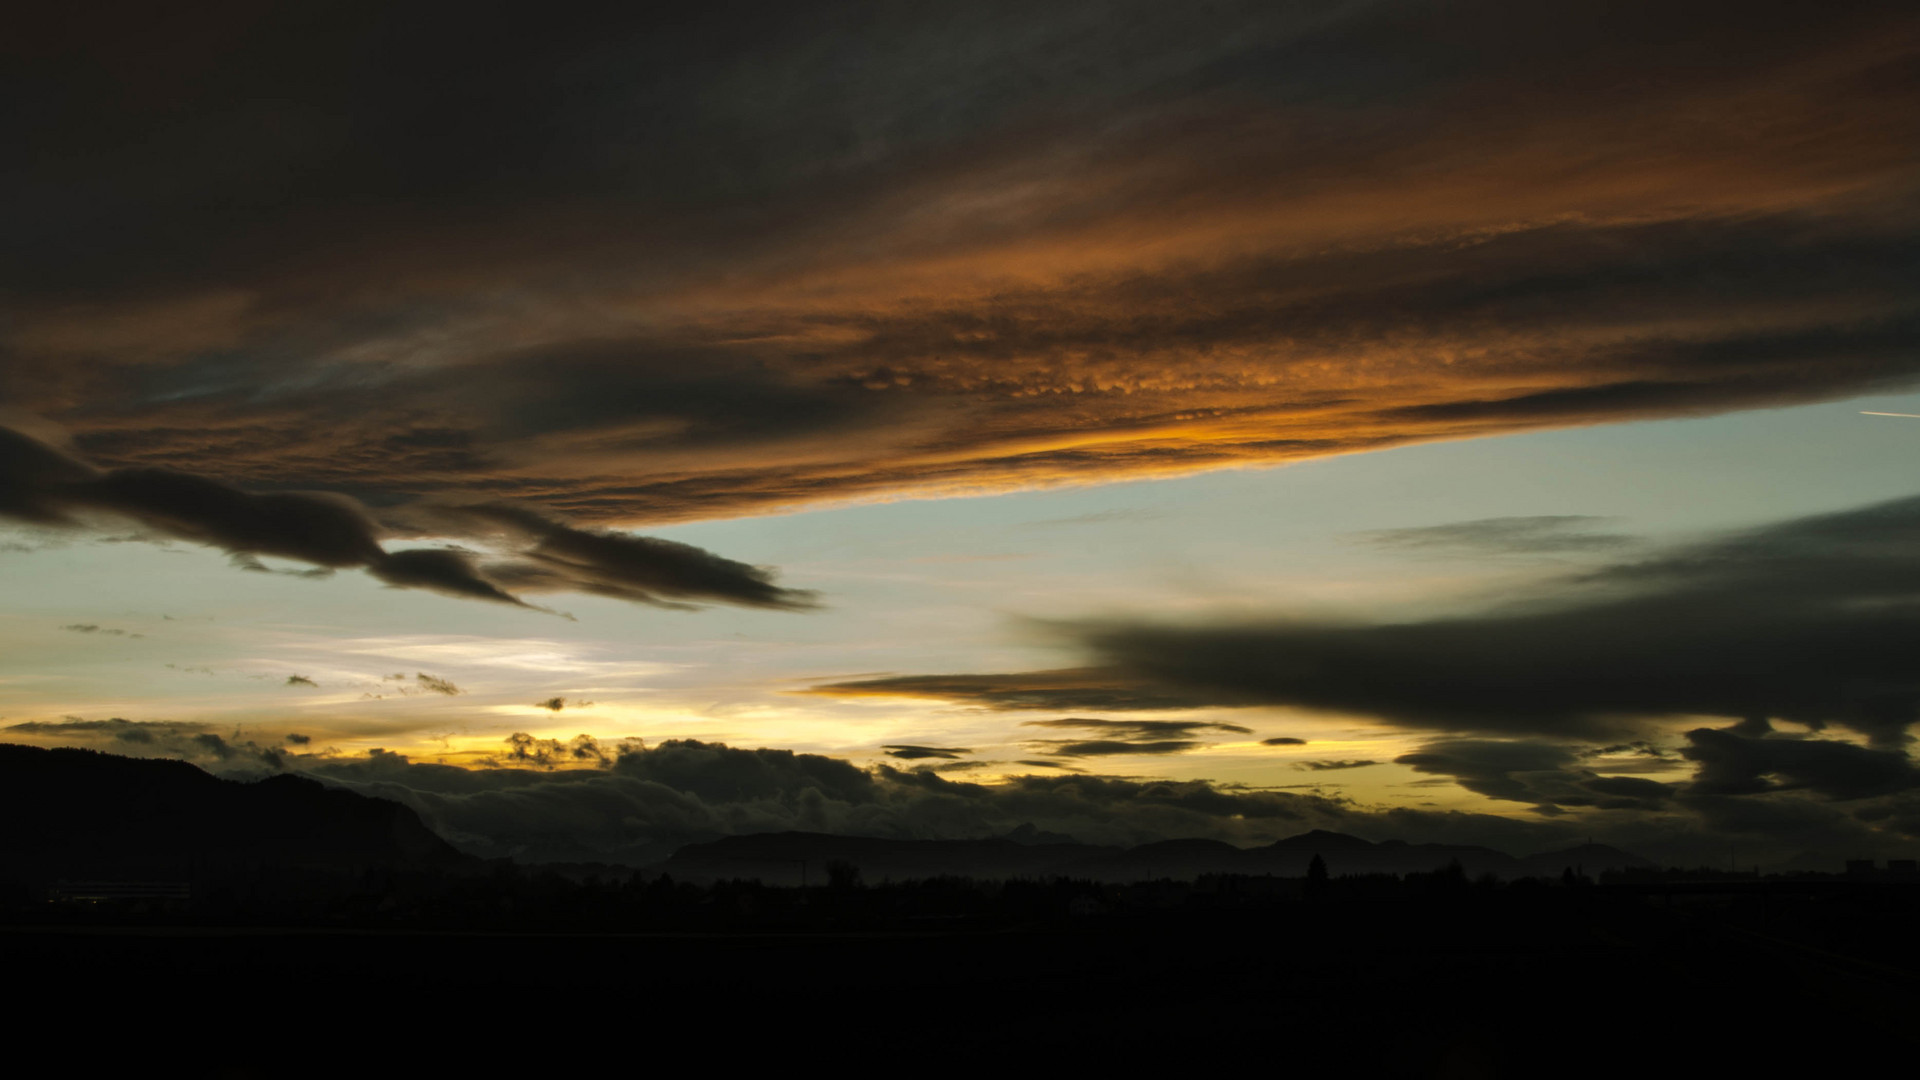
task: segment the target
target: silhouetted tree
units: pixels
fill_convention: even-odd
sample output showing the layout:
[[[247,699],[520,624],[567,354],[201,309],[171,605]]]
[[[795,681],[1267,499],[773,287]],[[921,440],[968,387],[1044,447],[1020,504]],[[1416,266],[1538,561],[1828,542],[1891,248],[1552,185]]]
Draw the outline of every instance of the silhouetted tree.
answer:
[[[1308,898],[1316,900],[1323,898],[1327,893],[1329,886],[1329,876],[1326,864],[1322,856],[1316,853],[1310,862],[1307,873],[1305,891]]]
[[[849,861],[836,859],[827,861],[825,868],[828,875],[830,889],[837,891],[844,891],[861,887],[861,874],[859,868]]]

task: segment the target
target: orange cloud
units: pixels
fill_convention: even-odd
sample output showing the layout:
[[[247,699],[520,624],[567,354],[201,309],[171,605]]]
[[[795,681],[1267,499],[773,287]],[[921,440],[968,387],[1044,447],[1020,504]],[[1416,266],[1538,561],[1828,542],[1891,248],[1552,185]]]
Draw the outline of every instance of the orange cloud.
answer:
[[[1800,13],[1487,3],[1440,15],[1390,7],[1315,22],[1251,16],[1238,32],[1139,60],[1143,74],[1021,100],[946,125],[900,114],[896,103],[925,89],[906,76],[828,116],[771,93],[737,122],[770,135],[746,148],[689,119],[640,174],[592,172],[622,148],[597,136],[478,175],[454,168],[480,148],[362,143],[315,119],[285,153],[332,152],[343,176],[397,154],[449,193],[427,203],[370,179],[366,197],[323,186],[252,231],[211,219],[202,232],[133,254],[76,233],[62,249],[13,292],[0,396],[59,423],[102,465],[212,470],[240,484],[330,486],[388,503],[423,498],[527,498],[603,523],[760,513],[833,501],[971,493],[1268,464],[1428,440],[1815,400],[1905,385],[1920,377],[1915,145],[1920,19],[1899,8]],[[695,68],[706,97],[663,99],[662,130],[715,106],[711,86],[753,86],[804,65],[801,51]],[[546,126],[508,114],[499,136],[544,145],[570,116],[615,104],[510,95],[462,67],[479,101],[506,94]],[[862,152],[781,158],[780,137],[803,142],[844,123],[882,125],[894,140]],[[916,37],[920,68],[991,85],[999,72]],[[161,191],[116,192],[144,228],[175,236],[139,199],[199,221]],[[1328,48],[1375,74],[1362,80],[1314,61]],[[988,25],[982,55],[1028,47]],[[728,154],[774,155],[735,177]]]

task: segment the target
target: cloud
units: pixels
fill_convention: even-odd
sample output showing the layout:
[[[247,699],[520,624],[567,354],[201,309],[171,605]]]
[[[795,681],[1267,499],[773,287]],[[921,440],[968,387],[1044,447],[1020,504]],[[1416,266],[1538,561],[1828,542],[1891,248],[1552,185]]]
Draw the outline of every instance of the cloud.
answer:
[[[1272,746],[1282,746],[1307,745],[1307,740],[1294,737],[1273,737],[1261,740],[1261,745]]]
[[[1607,519],[1581,515],[1558,515],[1492,518],[1438,525],[1355,533],[1356,538],[1373,546],[1416,553],[1445,554],[1559,554],[1608,551],[1632,544],[1635,538],[1624,534],[1586,531],[1584,527]]]
[[[1151,711],[1200,707],[1212,703],[1207,695],[1182,692],[1171,688],[1150,686],[1117,669],[1077,668],[1009,674],[968,674],[937,676],[893,676],[819,684],[796,692],[840,698],[903,697],[965,702],[996,710],[1060,711],[1067,708],[1109,711]]]
[[[1175,754],[1209,745],[1189,736],[1206,733],[1248,734],[1250,729],[1237,725],[1203,721],[1113,720],[1077,717],[1025,722],[1022,726],[1086,731],[1105,737],[1092,739],[1031,740],[1027,745],[1057,757],[1086,757],[1134,754],[1149,755]]]
[[[0,514],[35,523],[74,526],[91,513],[133,518],[163,535],[221,548],[243,570],[274,573],[257,556],[273,556],[315,564],[312,571],[292,571],[299,577],[323,576],[337,568],[360,567],[389,585],[526,607],[507,587],[536,591],[578,591],[671,607],[687,605],[661,597],[686,598],[792,610],[813,606],[812,594],[774,587],[770,571],[740,564],[686,544],[570,527],[518,507],[490,506],[431,512],[429,518],[490,534],[510,525],[509,558],[482,566],[476,553],[458,547],[383,549],[379,538],[387,531],[359,501],[332,493],[251,493],[202,476],[151,467],[100,471],[20,433],[0,427]]]
[[[1197,740],[1146,740],[1134,741],[1112,740],[1044,740],[1028,744],[1037,748],[1045,748],[1046,752],[1060,757],[1080,757],[1126,755],[1164,755],[1181,753],[1207,745]]]
[[[612,760],[596,738],[585,733],[565,742],[555,739],[540,739],[523,732],[516,732],[508,737],[505,756],[508,761],[550,769],[562,765],[582,765],[605,766]]]
[[[1447,739],[1435,741],[1395,760],[1418,771],[1450,777],[1465,788],[1491,798],[1537,804],[1535,808],[1555,812],[1568,808],[1656,811],[1682,805],[1700,816],[1696,826],[1745,833],[1766,832],[1766,821],[1832,820],[1834,812],[1820,808],[1823,802],[1870,802],[1864,821],[1892,815],[1889,797],[1902,797],[1920,788],[1920,771],[1903,751],[1875,749],[1834,740],[1771,735],[1751,738],[1732,729],[1699,728],[1687,733],[1688,745],[1680,755],[1696,767],[1689,783],[1670,783],[1632,776],[1599,776],[1578,763],[1593,756],[1579,747],[1532,740]]]
[[[1760,835],[1775,820],[1787,836],[1877,844],[1826,804],[1857,801],[1860,822],[1905,822],[1916,775],[1905,741],[1920,692],[1910,657],[1920,641],[1920,497],[1735,532],[1560,578],[1463,616],[1388,624],[1279,620],[1172,626],[1118,620],[1067,624],[1099,664],[1065,671],[864,679],[815,688],[817,692],[922,696],[1011,710],[1149,700],[1207,707],[1261,703],[1369,715],[1402,729],[1442,733],[1395,761],[1495,800],[1523,803],[1546,815],[1670,817],[1668,827]],[[1177,753],[1194,747],[1204,722],[1065,719],[1032,722],[1125,736],[1039,743],[1053,754]],[[1691,730],[1680,756],[1648,736],[1679,717],[1726,716],[1732,726]],[[1814,736],[1833,724],[1864,735],[1870,746]],[[1805,737],[1775,732],[1773,719],[1802,725]],[[1690,783],[1672,777],[1687,762],[1695,768]]]
[[[1098,732],[1124,738],[1150,738],[1206,732],[1215,733],[1249,734],[1251,730],[1243,726],[1219,722],[1179,720],[1112,720],[1092,718],[1070,717],[1050,720],[1026,721],[1022,726],[1033,727],[1076,729]]]
[[[1700,778],[1692,785],[1596,775],[1580,766],[1586,748],[1507,740],[1436,740],[1408,756],[1416,771],[1537,806],[1543,813],[1521,819],[1474,813],[1372,807],[1322,793],[1247,788],[1219,782],[1103,776],[1056,757],[1018,763],[1045,772],[981,784],[950,777],[945,769],[974,762],[866,768],[821,755],[678,740],[649,747],[637,740],[606,742],[586,733],[567,740],[512,734],[490,764],[475,768],[417,762],[385,749],[349,757],[305,752],[312,739],[288,733],[284,748],[191,723],[66,720],[15,723],[3,732],[16,741],[89,745],[122,753],[183,758],[224,775],[255,777],[286,769],[411,806],[439,833],[475,854],[542,860],[658,861],[682,844],[729,835],[796,830],[864,836],[935,839],[1004,836],[1025,826],[1091,843],[1130,845],[1200,836],[1243,845],[1262,844],[1318,828],[1379,840],[1476,844],[1521,852],[1562,848],[1589,837],[1677,865],[1723,860],[1729,840],[1739,842],[1742,858],[1768,863],[1812,855],[1833,862],[1852,853],[1897,854],[1920,832],[1920,807],[1910,776],[1875,750],[1826,748],[1800,753],[1703,740],[1714,760],[1696,760]],[[1766,790],[1748,791],[1754,755],[1762,756]]]
[[[1304,761],[1295,763],[1293,767],[1300,770],[1321,771],[1335,771],[1366,767],[1381,764],[1374,760],[1348,759],[1340,760],[1326,760]]]
[[[410,805],[441,834],[475,854],[542,860],[658,861],[682,844],[730,835],[790,831],[911,839],[1003,837],[1025,826],[1088,843],[1131,845],[1199,836],[1245,845],[1263,844],[1318,828],[1379,840],[1482,845],[1517,852],[1563,849],[1589,837],[1679,866],[1724,859],[1728,838],[1738,839],[1744,857],[1770,863],[1820,851],[1836,865],[1844,852],[1898,852],[1901,823],[1917,819],[1906,792],[1838,807],[1791,790],[1756,796],[1687,795],[1640,778],[1604,778],[1570,767],[1577,753],[1542,745],[1498,746],[1455,741],[1426,748],[1424,764],[1438,779],[1465,776],[1529,799],[1544,785],[1572,800],[1587,799],[1572,812],[1517,819],[1478,813],[1372,808],[1323,794],[1092,774],[1054,758],[1019,763],[1047,772],[976,784],[927,768],[859,767],[826,756],[680,740],[647,747],[634,742],[579,760],[567,743],[516,736],[508,748],[525,748],[524,767],[467,769],[408,761],[398,754],[327,760],[303,759],[302,769],[322,780]]]
[[[943,759],[952,760],[973,752],[970,748],[921,746],[905,744],[894,744],[881,747],[887,756],[907,760],[934,759]],[[969,768],[982,764],[977,762],[968,762],[963,765]]]
[[[96,624],[69,624],[61,627],[62,630],[77,633],[136,638],[144,638],[144,634],[134,633],[119,628],[105,627]]]
[[[424,673],[416,673],[415,680],[422,688],[431,692],[448,696],[456,696],[466,692],[449,680]]]
[[[68,717],[58,721],[27,721],[8,725],[5,730],[24,734],[66,736],[75,735],[98,736],[129,744],[153,743],[157,737],[189,736],[208,731],[207,725],[191,722],[138,722],[116,717],[105,720],[91,721],[75,717]]]
[[[551,712],[558,712],[568,708],[584,708],[592,706],[595,702],[577,699],[570,699],[557,696],[535,703],[535,707],[546,709]]]
[[[294,674],[287,677],[284,685],[293,686],[302,686],[314,688],[318,687],[317,682],[310,678],[305,676]]]
[[[1675,785],[1629,776],[1600,776],[1581,781],[1581,786],[1600,795],[1634,800],[1639,804],[1656,804],[1672,797],[1676,790]]]
[[[476,6],[455,49],[438,23],[340,7],[297,22],[179,18],[136,36],[16,34],[30,118],[18,129],[0,272],[7,313],[0,400],[66,424],[85,453],[111,469],[222,475],[252,491],[338,490],[370,506],[512,498],[598,525],[725,516],[854,499],[989,491],[1274,463],[1429,440],[1819,400],[1912,384],[1916,327],[1910,58],[1911,6],[1478,2],[1441,12],[1417,4],[1225,5],[1188,19],[1129,0],[1114,5],[1000,5],[863,20],[756,10],[749,41],[734,10],[694,10],[670,25],[604,6],[528,20]],[[559,543],[522,572],[680,603],[626,557],[564,554]],[[73,507],[0,478],[0,509],[14,517],[66,521]],[[410,62],[321,78],[345,42],[370,42]],[[802,598],[722,574],[726,601],[782,607]],[[375,564],[312,539],[331,568]]]
[[[1462,787],[1491,799],[1559,806],[1558,796],[1570,782],[1569,770],[1578,757],[1571,747],[1538,741],[1453,739],[1430,742],[1416,751],[1395,758],[1395,763],[1410,766],[1414,771],[1450,777]]]
[[[1326,797],[1277,792],[1228,790],[1202,782],[1140,781],[1073,774],[1017,777],[992,786],[949,779],[932,770],[862,769],[837,759],[776,749],[744,749],[687,740],[624,748],[604,767],[565,768],[566,744],[515,735],[509,749],[526,748],[525,768],[468,769],[409,762],[397,755],[318,762],[305,767],[313,776],[363,793],[397,799],[417,810],[438,831],[474,853],[536,859],[593,858],[643,862],[659,860],[684,843],[725,835],[796,830],[898,838],[963,838],[1005,835],[1024,823],[1089,842],[1132,844],[1182,835],[1206,835],[1246,842],[1291,835],[1311,827],[1364,824],[1367,816]],[[1058,772],[1060,763],[1043,761],[1040,766]]]
[[[1230,705],[1253,701],[1372,715],[1402,727],[1467,732],[1602,737],[1674,716],[1772,717],[1809,725],[1843,724],[1888,747],[1900,744],[1920,705],[1920,679],[1907,658],[1920,643],[1920,497],[1783,522],[1556,581],[1477,614],[1392,624],[1362,624],[1301,620],[1191,628],[1120,622],[1081,625],[1079,632],[1110,682]]]
[[[492,601],[523,607],[530,606],[481,574],[470,553],[458,550],[421,548],[401,550],[385,554],[369,566],[369,572],[378,579],[398,587],[421,588],[451,596]]]
[[[1703,728],[1687,732],[1688,745],[1681,755],[1698,766],[1688,793],[1695,795],[1742,795],[1781,790],[1806,790],[1834,800],[1856,800],[1920,789],[1920,772],[1904,751],[1866,748],[1839,741],[1816,739],[1749,738],[1729,731]]]
[[[799,610],[815,606],[814,593],[777,587],[769,570],[729,560],[687,544],[603,530],[569,527],[517,506],[471,506],[442,512],[447,516],[462,517],[511,532],[522,541],[518,559],[488,565],[489,578],[524,591],[574,591],[669,607],[686,607],[686,600],[723,601],[747,606]]]
[[[98,721],[67,717],[57,721],[24,721],[0,729],[5,736],[61,745],[92,745],[123,754],[179,758],[231,773],[255,777],[283,769],[288,762],[278,749],[241,736],[238,730],[224,737],[203,723],[187,721],[134,721],[116,717]]]

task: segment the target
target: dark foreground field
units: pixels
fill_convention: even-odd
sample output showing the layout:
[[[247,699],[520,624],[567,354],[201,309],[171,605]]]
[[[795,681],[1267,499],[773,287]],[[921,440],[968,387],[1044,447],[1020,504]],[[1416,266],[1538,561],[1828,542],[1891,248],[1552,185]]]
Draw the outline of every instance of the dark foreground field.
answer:
[[[1199,922],[1179,914],[960,931],[572,934],[81,925],[14,927],[0,934],[8,982],[25,996],[9,1012],[18,1036],[93,1059],[129,1054],[201,1075],[252,1076],[482,1067],[488,1072],[615,1067],[619,1072],[885,1070],[1153,1071],[1433,1076],[1665,1075],[1849,1070],[1873,1059],[1907,1070],[1916,1054],[1916,983],[1900,949],[1835,951],[1798,915],[1782,936],[1715,907],[1691,911],[1635,901],[1540,909],[1390,904],[1220,913]]]

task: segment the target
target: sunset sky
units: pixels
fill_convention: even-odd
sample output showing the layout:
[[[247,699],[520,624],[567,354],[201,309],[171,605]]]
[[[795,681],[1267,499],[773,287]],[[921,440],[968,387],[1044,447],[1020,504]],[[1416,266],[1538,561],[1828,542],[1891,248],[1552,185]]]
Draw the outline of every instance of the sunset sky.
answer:
[[[0,264],[0,740],[185,758],[230,776],[290,770],[403,802],[476,854],[648,861],[691,839],[782,828],[917,837],[998,836],[1022,825],[1105,844],[1202,835],[1251,845],[1313,829],[1534,851],[1592,836],[1664,860],[1784,864],[1914,852],[1920,792],[1909,736],[1920,696],[1920,415],[1920,390],[1920,16],[1909,3],[1150,3],[708,4],[667,16],[641,4],[554,12],[472,3],[61,7],[0,41],[9,115]]]

